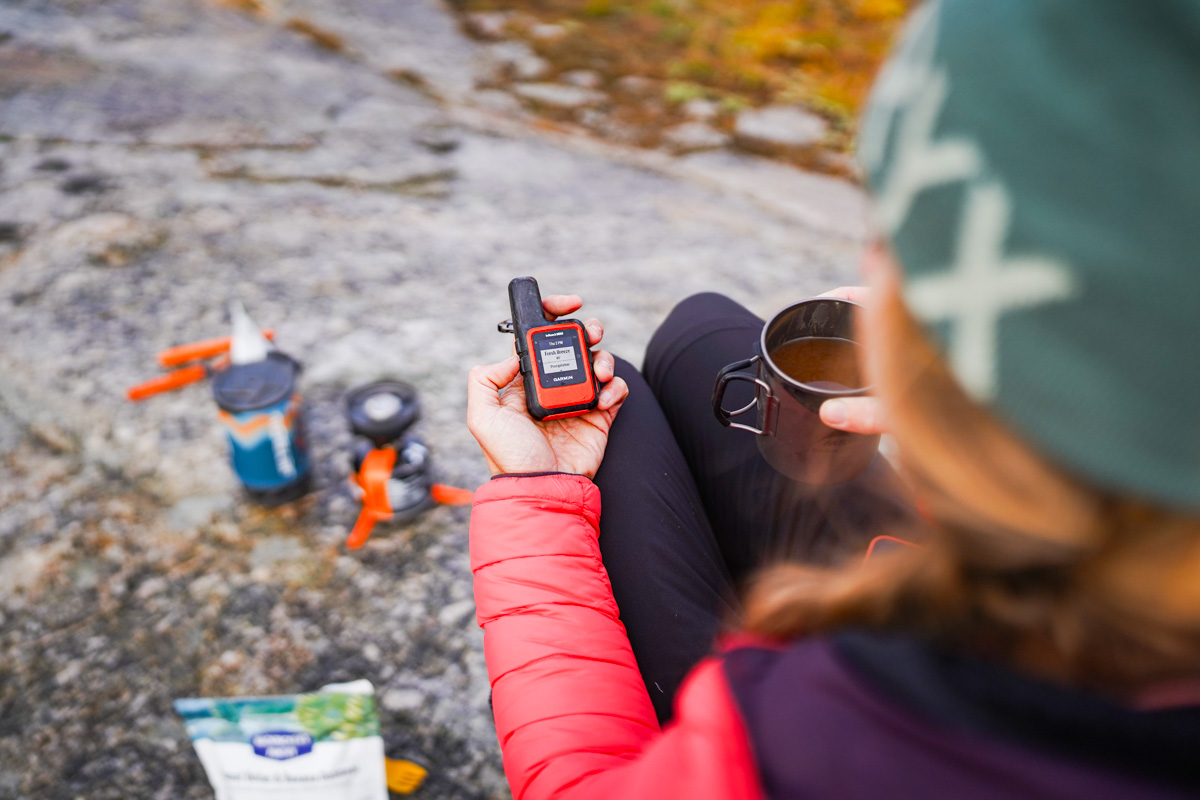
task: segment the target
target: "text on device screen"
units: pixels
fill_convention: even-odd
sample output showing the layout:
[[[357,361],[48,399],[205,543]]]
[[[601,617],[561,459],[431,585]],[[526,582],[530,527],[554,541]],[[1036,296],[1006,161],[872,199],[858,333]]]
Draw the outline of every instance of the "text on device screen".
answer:
[[[535,356],[538,361],[539,383],[542,388],[553,388],[582,383],[587,379],[583,363],[584,355],[581,347],[578,331],[572,328],[540,332],[531,335]]]

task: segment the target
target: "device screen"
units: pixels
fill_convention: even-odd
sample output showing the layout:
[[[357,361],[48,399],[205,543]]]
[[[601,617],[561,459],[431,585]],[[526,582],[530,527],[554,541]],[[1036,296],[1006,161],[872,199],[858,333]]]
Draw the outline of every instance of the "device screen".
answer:
[[[580,343],[578,331],[574,327],[557,330],[534,333],[531,338],[538,363],[538,369],[541,387],[547,389],[582,383],[587,379],[583,362],[584,356]]]

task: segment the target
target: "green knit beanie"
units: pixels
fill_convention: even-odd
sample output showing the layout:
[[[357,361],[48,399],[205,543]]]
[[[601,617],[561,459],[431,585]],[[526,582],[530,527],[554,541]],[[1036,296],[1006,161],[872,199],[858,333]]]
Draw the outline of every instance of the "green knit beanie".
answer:
[[[927,0],[914,15],[902,43],[874,89],[858,149],[872,189],[876,219],[906,273],[905,302],[941,344],[951,368],[967,392],[1049,459],[1097,487],[1181,510],[1200,510],[1200,2],[1193,0]]]

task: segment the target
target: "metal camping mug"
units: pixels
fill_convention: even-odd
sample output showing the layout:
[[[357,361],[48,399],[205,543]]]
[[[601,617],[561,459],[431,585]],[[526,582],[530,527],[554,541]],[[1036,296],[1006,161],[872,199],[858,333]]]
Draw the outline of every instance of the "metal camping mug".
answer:
[[[751,358],[728,365],[718,373],[713,393],[713,412],[722,425],[756,433],[758,448],[765,459],[778,473],[806,484],[829,485],[848,481],[865,471],[876,455],[880,436],[845,432],[828,427],[819,419],[819,408],[827,399],[866,395],[870,387],[837,388],[801,382],[788,375],[772,360],[771,354],[787,343],[813,337],[840,339],[854,341],[853,316],[859,305],[846,300],[822,297],[801,301],[779,311],[764,325],[755,353]],[[755,398],[741,408],[730,412],[722,406],[726,389],[734,381],[751,382],[755,387]],[[734,422],[733,418],[753,409],[757,411],[757,426]]]

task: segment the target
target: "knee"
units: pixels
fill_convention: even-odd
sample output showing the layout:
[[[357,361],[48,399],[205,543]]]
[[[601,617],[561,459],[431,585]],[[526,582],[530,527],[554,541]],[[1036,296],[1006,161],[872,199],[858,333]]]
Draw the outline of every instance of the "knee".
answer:
[[[656,331],[653,338],[658,340],[669,338],[670,333],[693,327],[698,323],[715,319],[727,314],[741,312],[745,313],[744,309],[734,301],[722,294],[714,292],[702,292],[690,296],[677,303],[672,309]]]
[[[743,311],[742,307],[733,300],[722,294],[715,292],[701,292],[687,297],[676,304],[662,324],[661,328],[667,328],[679,323],[709,318],[732,312]]]
[[[749,315],[747,311],[737,303],[723,294],[712,292],[702,292],[690,296],[677,303],[653,334],[647,348],[644,364],[647,371],[663,357],[665,351],[673,347],[682,336],[689,335],[689,332],[705,328],[714,320],[733,315]]]

